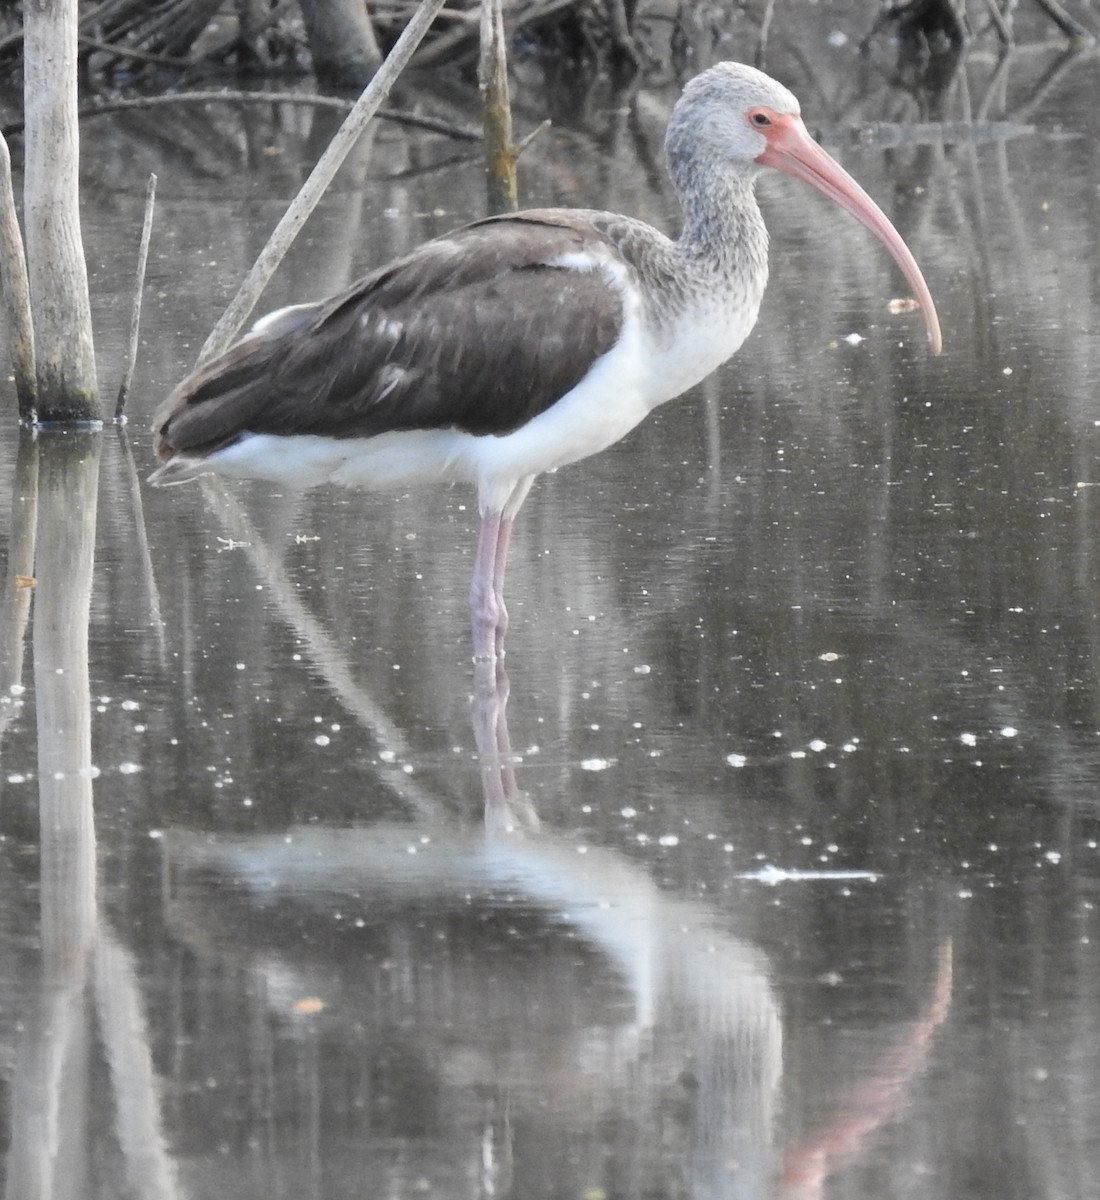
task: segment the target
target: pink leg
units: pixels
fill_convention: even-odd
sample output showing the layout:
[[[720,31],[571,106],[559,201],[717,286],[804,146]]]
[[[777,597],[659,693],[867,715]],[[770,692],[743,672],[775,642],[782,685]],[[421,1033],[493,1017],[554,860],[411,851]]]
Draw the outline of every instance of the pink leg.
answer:
[[[509,622],[503,594],[506,563],[514,519],[535,478],[531,475],[516,482],[502,511],[483,510],[470,599],[475,661],[497,659],[504,655],[504,638]]]
[[[489,511],[482,516],[470,596],[470,607],[475,661],[493,661],[497,655],[498,643],[504,635],[498,635],[498,628],[506,616],[495,586],[503,520],[501,513]],[[506,555],[508,538],[506,533],[503,540]]]
[[[504,651],[503,644],[509,621],[503,593],[507,557],[513,525],[513,519],[502,515],[499,526],[493,568],[492,586],[497,608],[496,651],[498,657],[503,657]]]

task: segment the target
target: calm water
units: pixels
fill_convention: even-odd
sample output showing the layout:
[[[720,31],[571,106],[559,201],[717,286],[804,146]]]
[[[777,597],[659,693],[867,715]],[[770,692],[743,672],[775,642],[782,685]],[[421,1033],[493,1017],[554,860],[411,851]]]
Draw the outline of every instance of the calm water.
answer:
[[[944,317],[946,354],[930,360],[917,319],[887,311],[900,285],[884,252],[846,218],[792,182],[771,178],[760,188],[773,234],[773,278],[758,330],[734,364],[606,454],[539,482],[513,544],[508,679],[473,673],[465,612],[477,513],[468,493],[288,495],[265,485],[149,491],[149,414],[197,350],[332,127],[329,116],[286,110],[206,113],[122,117],[87,126],[86,223],[104,393],[115,388],[146,171],[161,177],[142,349],[128,434],[19,436],[6,421],[0,471],[9,580],[0,605],[0,1112],[8,1197],[401,1197],[632,1198],[955,1197],[995,1200],[1100,1197],[1100,469],[1099,159],[1089,150],[1100,86],[1096,59],[1059,66],[1054,51],[1021,56],[998,83],[980,55],[942,102],[944,119],[989,118],[954,142],[852,144],[852,123],[928,117],[841,45],[807,78],[805,47],[778,43],[771,66],[801,93],[807,116],[896,220],[924,268]],[[347,168],[269,291],[265,307],[325,293],[375,262],[481,212],[480,165],[463,144],[383,125]],[[672,88],[619,97],[597,86],[526,158],[526,200],[624,208],[668,227],[677,218],[656,157]],[[474,118],[443,91],[421,103],[454,121]],[[533,88],[518,107],[528,128],[546,107]]]

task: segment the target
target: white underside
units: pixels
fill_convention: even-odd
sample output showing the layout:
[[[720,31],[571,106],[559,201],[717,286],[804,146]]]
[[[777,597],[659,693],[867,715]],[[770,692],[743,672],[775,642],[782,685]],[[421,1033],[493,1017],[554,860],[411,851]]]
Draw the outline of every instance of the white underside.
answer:
[[[477,436],[454,429],[391,432],[372,437],[336,439],[313,435],[248,434],[229,447],[196,461],[176,461],[177,474],[211,472],[233,477],[264,479],[303,489],[326,483],[377,490],[441,482],[466,482],[478,487],[481,511],[502,509],[520,481],[600,452],[626,435],[656,406],[681,394],[705,377],[737,350],[754,323],[756,312],[739,311],[716,299],[712,312],[693,311],[690,320],[660,341],[642,327],[636,295],[607,261],[601,266],[624,294],[623,336],[571,392],[527,424],[505,436]]]

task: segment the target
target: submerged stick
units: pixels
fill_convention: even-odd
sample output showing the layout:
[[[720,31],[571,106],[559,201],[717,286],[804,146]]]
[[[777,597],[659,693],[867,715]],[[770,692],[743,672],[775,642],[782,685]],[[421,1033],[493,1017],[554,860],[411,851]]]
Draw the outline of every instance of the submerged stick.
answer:
[[[6,140],[0,133],[0,275],[11,333],[11,351],[20,422],[32,425],[36,419],[37,382],[32,311],[24,245],[20,230],[13,189],[10,154]]]
[[[124,418],[124,408],[132,380],[137,354],[141,312],[147,262],[151,233],[157,181],[156,173],[151,173],[147,186],[143,224],[139,248],[135,287],[131,316],[127,357],[115,407],[114,420],[120,423]]]
[[[379,70],[363,92],[280,221],[230,304],[203,346],[198,361],[201,365],[223,351],[232,343],[287,251],[365,127],[382,103],[446,0],[422,0],[415,13]]]

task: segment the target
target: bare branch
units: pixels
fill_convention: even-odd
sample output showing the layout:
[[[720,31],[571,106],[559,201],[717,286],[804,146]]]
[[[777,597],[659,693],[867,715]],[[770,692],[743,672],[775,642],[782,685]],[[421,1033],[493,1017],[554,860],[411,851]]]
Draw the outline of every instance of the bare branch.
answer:
[[[143,225],[139,246],[135,288],[131,316],[127,357],[115,407],[114,418],[117,423],[124,419],[125,404],[132,380],[137,353],[142,303],[156,192],[157,176],[151,173],[147,186]]]

